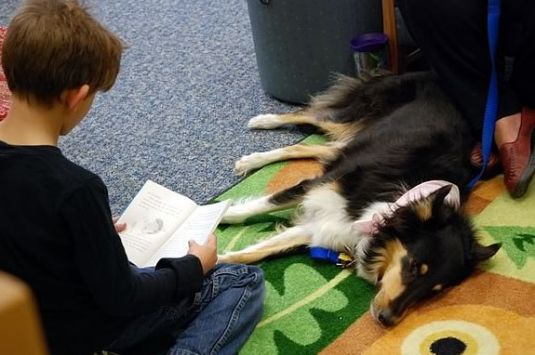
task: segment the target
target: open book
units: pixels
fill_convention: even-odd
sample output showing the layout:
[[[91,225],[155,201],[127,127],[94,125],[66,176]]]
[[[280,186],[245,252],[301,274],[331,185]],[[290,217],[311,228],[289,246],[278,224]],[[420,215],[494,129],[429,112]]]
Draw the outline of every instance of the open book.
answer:
[[[129,260],[140,267],[153,266],[163,257],[180,257],[186,255],[188,250],[188,241],[193,240],[200,244],[204,244],[208,237],[216,228],[229,204],[229,200],[203,206],[198,205],[190,199],[180,194],[170,190],[152,181],[148,180],[129,205],[119,219],[117,223],[127,223],[127,229],[119,234]]]

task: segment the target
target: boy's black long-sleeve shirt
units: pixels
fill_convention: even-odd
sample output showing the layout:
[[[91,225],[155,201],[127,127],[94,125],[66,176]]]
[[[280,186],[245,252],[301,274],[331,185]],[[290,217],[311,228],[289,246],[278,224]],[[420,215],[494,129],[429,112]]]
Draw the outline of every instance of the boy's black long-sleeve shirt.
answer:
[[[0,268],[20,278],[30,286],[36,297],[49,346],[53,353],[79,354],[100,349],[118,336],[128,322],[135,316],[154,311],[159,307],[191,296],[200,289],[202,280],[202,267],[198,258],[191,255],[181,258],[160,260],[153,273],[133,273],[123,247],[114,227],[108,201],[107,189],[99,177],[68,160],[56,146],[12,146],[0,141],[0,199],[1,203],[0,220]]]

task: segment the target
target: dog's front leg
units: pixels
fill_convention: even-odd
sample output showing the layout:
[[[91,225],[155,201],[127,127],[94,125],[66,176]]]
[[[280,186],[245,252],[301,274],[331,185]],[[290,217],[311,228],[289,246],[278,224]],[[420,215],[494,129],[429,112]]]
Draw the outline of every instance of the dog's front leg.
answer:
[[[310,234],[301,226],[295,226],[284,230],[279,234],[269,237],[257,244],[248,247],[242,250],[229,252],[219,256],[218,263],[239,263],[250,264],[261,260],[267,257],[282,254],[298,247],[310,244],[311,238]]]
[[[291,201],[284,203],[275,203],[271,200],[273,195],[268,195],[263,197],[238,201],[229,207],[225,213],[221,222],[225,224],[236,224],[244,222],[249,217],[282,209],[292,207],[296,204]]]

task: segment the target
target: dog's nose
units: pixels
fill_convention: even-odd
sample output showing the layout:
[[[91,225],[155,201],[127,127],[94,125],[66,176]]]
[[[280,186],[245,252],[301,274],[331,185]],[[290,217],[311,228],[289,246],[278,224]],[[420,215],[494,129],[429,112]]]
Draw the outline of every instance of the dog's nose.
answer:
[[[383,326],[388,327],[392,326],[394,323],[392,315],[390,311],[388,310],[381,310],[377,315],[377,319]]]

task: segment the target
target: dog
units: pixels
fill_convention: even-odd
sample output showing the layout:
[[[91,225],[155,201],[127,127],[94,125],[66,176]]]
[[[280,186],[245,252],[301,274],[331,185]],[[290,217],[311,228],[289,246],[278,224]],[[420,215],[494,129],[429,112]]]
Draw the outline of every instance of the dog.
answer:
[[[249,127],[255,129],[271,129],[290,124],[306,124],[315,126],[325,133],[330,140],[324,145],[299,144],[271,151],[246,155],[235,163],[236,173],[243,174],[275,161],[299,158],[315,158],[323,164],[320,176],[304,180],[294,186],[264,197],[234,202],[224,215],[222,223],[242,223],[252,215],[298,206],[293,224],[279,233],[243,250],[228,252],[219,256],[219,262],[253,263],[266,258],[284,254],[302,247],[321,247],[352,254],[357,275],[375,284],[378,291],[370,306],[371,315],[383,326],[396,325],[412,306],[420,301],[459,283],[469,276],[479,263],[492,257],[500,247],[500,243],[484,246],[478,242],[475,229],[463,212],[462,205],[469,191],[468,184],[477,171],[470,163],[470,152],[475,142],[468,125],[441,89],[434,75],[426,72],[376,77],[366,81],[340,75],[332,87],[312,99],[307,107],[292,113],[259,115],[249,121]]]

